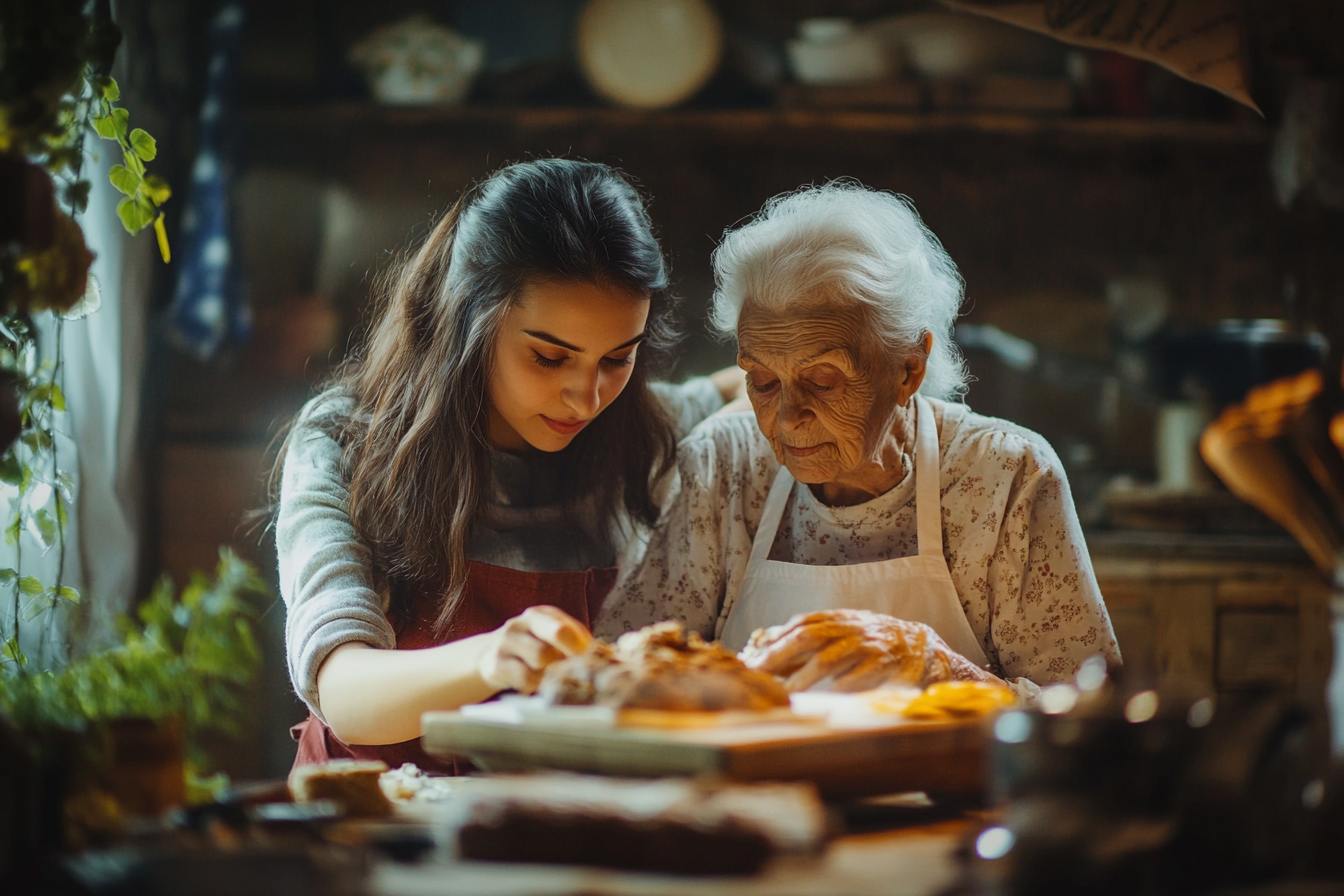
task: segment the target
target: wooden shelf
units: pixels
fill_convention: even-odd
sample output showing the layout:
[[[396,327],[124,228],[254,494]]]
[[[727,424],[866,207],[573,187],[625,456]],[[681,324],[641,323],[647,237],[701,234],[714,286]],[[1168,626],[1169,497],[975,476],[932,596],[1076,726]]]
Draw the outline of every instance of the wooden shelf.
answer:
[[[245,126],[252,134],[321,137],[355,134],[373,129],[416,130],[502,129],[516,133],[579,130],[665,132],[669,131],[746,138],[787,132],[820,132],[836,135],[949,135],[972,134],[1135,142],[1192,142],[1238,144],[1265,144],[1271,131],[1260,123],[1033,115],[1005,113],[933,113],[834,109],[688,109],[648,111],[605,108],[395,107],[364,103],[248,109],[243,116]]]

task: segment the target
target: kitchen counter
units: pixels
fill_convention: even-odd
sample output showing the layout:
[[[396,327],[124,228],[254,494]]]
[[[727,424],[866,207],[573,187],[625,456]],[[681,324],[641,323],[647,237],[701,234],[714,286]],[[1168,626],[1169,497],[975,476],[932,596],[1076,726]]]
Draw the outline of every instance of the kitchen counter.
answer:
[[[1255,534],[1199,533],[1145,529],[1095,529],[1085,532],[1086,542],[1094,563],[1132,559],[1143,560],[1166,560],[1285,564],[1300,567],[1311,567],[1311,561],[1304,549],[1287,534]]]

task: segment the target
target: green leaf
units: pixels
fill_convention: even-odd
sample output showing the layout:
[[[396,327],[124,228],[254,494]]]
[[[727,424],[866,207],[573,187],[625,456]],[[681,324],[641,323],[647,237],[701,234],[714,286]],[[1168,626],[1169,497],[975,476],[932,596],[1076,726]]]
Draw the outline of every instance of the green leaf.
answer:
[[[123,159],[126,167],[142,178],[145,174],[146,170],[143,161],[134,152],[128,151],[123,151]]]
[[[155,216],[153,209],[147,202],[143,203],[131,198],[127,198],[118,203],[117,213],[124,227],[129,233],[134,234],[152,224]]]
[[[49,548],[54,545],[58,537],[58,528],[56,520],[50,512],[44,508],[36,512],[32,518],[37,528],[38,539],[44,548]]]
[[[10,568],[0,568],[0,587],[11,586],[17,580],[18,576],[17,570]]]
[[[63,191],[65,201],[68,207],[76,214],[86,212],[91,187],[91,183],[85,179],[67,183]]]
[[[155,175],[148,175],[143,180],[143,188],[155,205],[163,205],[171,197],[172,191],[165,179]]]
[[[27,659],[20,647],[16,637],[11,637],[4,645],[3,649],[0,652],[5,657],[21,666],[27,666]]]
[[[110,102],[117,102],[120,98],[120,94],[119,87],[116,81],[109,76],[103,76],[99,80],[97,85],[102,98]]]
[[[50,400],[52,405],[55,410],[64,412],[66,409],[66,401],[63,392],[57,384],[53,382],[51,388]]]
[[[26,595],[35,595],[43,593],[45,588],[37,578],[32,576],[23,576],[18,579],[19,592]]]
[[[137,128],[130,132],[129,141],[131,148],[139,158],[145,161],[151,161],[157,156],[156,140],[143,129]]]
[[[116,165],[109,170],[109,181],[117,190],[127,196],[134,196],[140,188],[143,181],[140,174],[121,165]]]
[[[63,599],[75,604],[81,603],[81,596],[78,591],[68,586],[61,586],[56,592],[55,596],[59,599]]]
[[[21,483],[23,476],[22,464],[18,457],[16,452],[11,450],[5,453],[0,459],[0,481],[15,487]]]
[[[50,610],[54,603],[48,596],[45,595],[28,601],[24,608],[23,617],[24,621],[31,621],[39,616],[44,612]]]
[[[92,124],[100,137],[111,140],[123,140],[127,135],[127,122],[130,114],[126,109],[114,108],[108,115],[92,119]]]

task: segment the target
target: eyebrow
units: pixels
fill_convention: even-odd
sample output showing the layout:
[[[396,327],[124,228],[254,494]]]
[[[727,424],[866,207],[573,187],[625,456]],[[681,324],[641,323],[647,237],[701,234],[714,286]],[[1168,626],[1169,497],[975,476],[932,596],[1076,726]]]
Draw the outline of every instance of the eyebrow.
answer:
[[[585,353],[585,350],[543,331],[523,330],[525,334],[540,340],[577,353]],[[607,353],[614,352],[635,345],[646,338],[646,332],[642,332],[631,339],[611,349]]]

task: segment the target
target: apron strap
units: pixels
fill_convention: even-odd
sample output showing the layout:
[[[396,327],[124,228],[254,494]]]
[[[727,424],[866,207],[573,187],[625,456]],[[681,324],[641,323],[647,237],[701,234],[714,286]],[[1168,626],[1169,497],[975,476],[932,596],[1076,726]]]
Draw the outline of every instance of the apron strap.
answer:
[[[936,556],[943,559],[942,521],[940,489],[940,461],[937,425],[931,404],[922,396],[915,394],[916,422],[916,447],[914,461],[917,522],[918,554],[922,556]]]
[[[788,469],[782,464],[773,482],[762,512],[762,517],[753,541],[749,564],[758,564],[767,560],[775,539],[795,481]]]
[[[752,547],[743,581],[747,581],[755,570],[767,561],[795,481],[787,468],[781,465],[774,480],[763,508],[761,520],[752,542]],[[729,592],[725,596],[715,627],[715,639],[722,638],[727,621],[737,602],[738,592]]]

